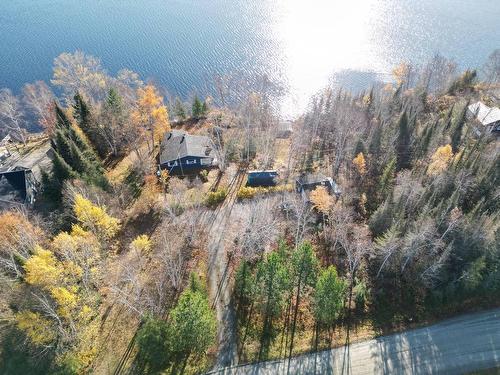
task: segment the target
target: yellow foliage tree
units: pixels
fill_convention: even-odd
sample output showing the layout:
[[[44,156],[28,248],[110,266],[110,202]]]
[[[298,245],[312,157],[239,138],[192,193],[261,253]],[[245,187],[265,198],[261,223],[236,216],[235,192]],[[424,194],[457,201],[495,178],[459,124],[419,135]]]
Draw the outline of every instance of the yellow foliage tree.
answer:
[[[366,167],[366,163],[365,158],[362,152],[361,152],[353,159],[353,163],[356,168],[356,169],[361,176],[364,176],[366,173],[367,172]]]
[[[84,229],[91,231],[94,234],[101,240],[108,240],[114,237],[120,228],[120,224],[119,220],[108,215],[105,208],[95,205],[89,200],[78,193],[75,198],[75,201],[73,209],[77,219]]]
[[[139,129],[141,134],[148,132],[150,132],[152,144],[147,143],[151,152],[154,147],[155,140],[159,140],[166,131],[170,130],[167,108],[163,103],[163,97],[161,97],[153,85],[148,85],[143,88],[139,88],[137,91],[137,98],[136,107],[132,114],[132,119],[134,123]]]
[[[32,256],[25,262],[24,267],[26,274],[25,279],[27,283],[38,286],[45,287],[50,287],[56,285],[61,281],[63,274],[62,269],[58,267],[58,263],[57,260],[52,252],[44,249],[37,245]]]
[[[42,317],[39,313],[28,311],[21,311],[15,315],[16,324],[19,329],[24,332],[33,343],[37,345],[45,345],[49,344],[54,341],[56,336],[51,324],[49,320]]]
[[[431,158],[431,162],[427,170],[427,174],[433,176],[437,175],[443,172],[448,166],[453,157],[452,147],[448,144],[438,148]]]
[[[392,73],[398,85],[398,86],[404,83],[406,80],[410,71],[410,67],[409,65],[405,63],[401,63],[393,69]]]
[[[72,312],[77,306],[77,295],[73,292],[64,287],[53,287],[50,292],[52,296],[59,306],[57,311],[59,315],[65,318],[69,318]]]
[[[151,248],[151,241],[148,237],[147,235],[138,235],[132,242],[130,246],[131,250],[135,251],[139,254],[144,254],[149,252]]]
[[[333,205],[334,201],[333,197],[329,194],[326,188],[322,186],[317,186],[310,194],[310,199],[316,209],[323,214],[327,214]]]

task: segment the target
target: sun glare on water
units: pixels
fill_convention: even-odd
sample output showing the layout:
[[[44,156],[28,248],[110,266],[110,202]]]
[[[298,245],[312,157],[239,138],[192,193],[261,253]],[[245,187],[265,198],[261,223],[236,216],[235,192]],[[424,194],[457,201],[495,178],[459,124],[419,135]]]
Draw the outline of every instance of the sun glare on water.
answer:
[[[374,37],[371,32],[372,27],[371,23],[377,11],[377,2],[373,0],[360,0],[344,1],[314,0],[310,1],[294,0],[284,0],[279,3],[281,14],[275,30],[283,46],[288,82],[292,92],[295,93],[295,107],[302,107],[307,97],[325,85],[333,74],[347,69],[358,70],[368,70],[381,69],[377,65]]]

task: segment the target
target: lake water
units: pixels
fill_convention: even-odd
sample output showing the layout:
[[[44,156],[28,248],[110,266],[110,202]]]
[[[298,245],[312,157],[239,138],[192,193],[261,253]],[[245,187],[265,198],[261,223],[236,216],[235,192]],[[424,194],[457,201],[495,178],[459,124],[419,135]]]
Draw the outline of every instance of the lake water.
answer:
[[[129,68],[139,73],[144,80],[151,80],[161,85],[173,95],[187,97],[195,91],[204,94],[209,92],[214,75],[230,75],[245,78],[244,83],[250,87],[262,84],[264,76],[287,92],[287,109],[293,111],[304,106],[309,96],[327,83],[330,77],[348,87],[357,88],[376,78],[387,77],[393,66],[404,60],[422,63],[437,52],[454,59],[464,68],[481,65],[494,48],[500,48],[500,0],[272,0],[0,0],[0,87],[8,87],[17,92],[25,82],[50,79],[53,59],[62,52],[80,50],[101,58],[103,65],[112,75],[122,68]]]

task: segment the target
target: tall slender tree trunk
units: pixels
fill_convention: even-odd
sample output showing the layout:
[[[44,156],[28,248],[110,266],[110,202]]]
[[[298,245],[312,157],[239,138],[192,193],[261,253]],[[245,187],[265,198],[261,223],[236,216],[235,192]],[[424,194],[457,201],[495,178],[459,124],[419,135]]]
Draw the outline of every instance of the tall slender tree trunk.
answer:
[[[299,275],[296,298],[294,316],[292,327],[289,352],[289,357],[287,370],[287,374],[289,374],[290,370],[291,359],[293,350],[293,343],[295,334],[297,317],[298,317],[298,311],[300,300],[300,289],[302,281],[302,275]]]

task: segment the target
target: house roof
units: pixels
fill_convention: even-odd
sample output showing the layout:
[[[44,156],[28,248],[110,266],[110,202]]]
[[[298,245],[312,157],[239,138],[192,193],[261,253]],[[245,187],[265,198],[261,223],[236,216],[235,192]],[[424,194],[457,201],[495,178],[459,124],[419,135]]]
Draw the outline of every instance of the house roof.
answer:
[[[278,122],[277,129],[280,133],[281,132],[293,131],[292,122],[288,121],[283,121],[279,123]]]
[[[487,106],[481,102],[477,102],[468,106],[468,110],[473,113],[477,120],[482,124],[486,126],[493,123],[500,121],[500,109],[496,107],[491,108]]]
[[[21,203],[25,201],[27,195],[26,178],[27,178],[26,174],[31,172],[31,170],[23,168],[16,168],[15,170],[7,171],[0,172],[0,200],[4,202]]]
[[[314,174],[310,173],[309,174],[305,174],[300,176],[296,181],[302,185],[307,185],[320,183],[329,179],[328,177],[323,174],[319,173]]]
[[[191,156],[192,157],[209,158],[216,159],[216,153],[215,146],[210,138],[206,136],[191,135],[183,131],[173,130],[166,134],[161,144],[160,164],[168,163],[168,162]]]

